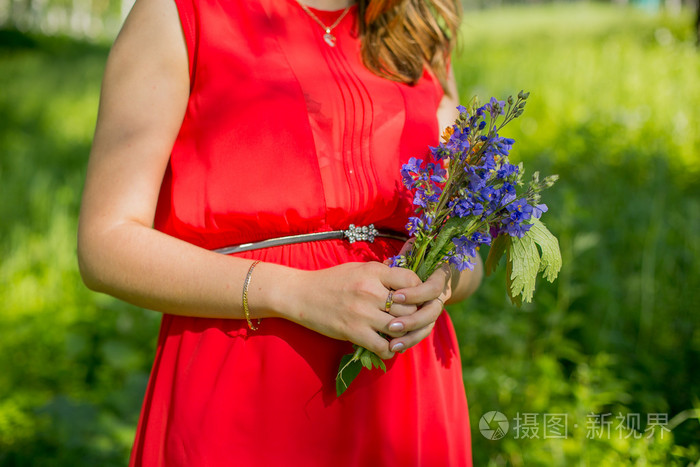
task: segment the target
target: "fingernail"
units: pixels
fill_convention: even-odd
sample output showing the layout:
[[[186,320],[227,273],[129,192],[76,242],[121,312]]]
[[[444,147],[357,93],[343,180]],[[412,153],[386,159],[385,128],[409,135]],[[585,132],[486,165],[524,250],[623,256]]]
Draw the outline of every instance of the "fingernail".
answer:
[[[404,294],[400,294],[394,293],[392,297],[393,301],[393,303],[401,304],[404,303],[405,299],[406,298]]]
[[[389,330],[393,332],[398,332],[403,330],[405,328],[404,327],[403,323],[399,322],[395,322],[389,325]]]
[[[400,352],[404,350],[405,349],[405,345],[402,343],[400,342],[395,344],[391,347],[391,351],[394,352]]]

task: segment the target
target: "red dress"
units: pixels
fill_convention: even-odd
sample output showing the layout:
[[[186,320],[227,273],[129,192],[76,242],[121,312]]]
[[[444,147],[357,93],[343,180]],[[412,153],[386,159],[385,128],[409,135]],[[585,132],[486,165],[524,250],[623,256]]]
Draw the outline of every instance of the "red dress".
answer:
[[[207,249],[301,233],[326,231],[373,223],[379,228],[403,232],[412,204],[401,183],[399,167],[411,157],[426,156],[428,146],[437,144],[436,110],[443,91],[428,71],[414,87],[379,78],[363,67],[359,53],[355,6],[333,31],[338,45],[330,48],[323,40],[323,30],[292,0],[176,0],[189,52],[192,95],[163,182],[155,222],[156,229]],[[449,317],[444,311],[429,338],[387,362],[387,372],[364,370],[342,397],[336,398],[334,381],[340,357],[351,350],[351,344],[329,338],[282,319],[264,319],[258,331],[250,331],[244,320],[209,319],[164,315],[155,359],[131,456],[131,466],[456,466],[471,465],[470,433],[458,345]],[[381,261],[397,252],[402,242],[381,238],[372,243],[332,240],[269,248],[238,255],[303,269],[320,269],[351,261]],[[314,11],[325,24],[332,24],[341,12]]]

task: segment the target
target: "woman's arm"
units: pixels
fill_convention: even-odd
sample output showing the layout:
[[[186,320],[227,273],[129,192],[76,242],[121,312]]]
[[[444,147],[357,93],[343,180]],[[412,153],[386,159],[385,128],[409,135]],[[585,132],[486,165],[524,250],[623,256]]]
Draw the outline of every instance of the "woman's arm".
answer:
[[[251,261],[216,254],[152,229],[161,182],[186,109],[189,93],[187,51],[174,2],[170,0],[137,0],[110,54],[105,72],[96,132],[89,163],[80,216],[78,254],[81,273],[87,286],[145,308],[167,313],[208,318],[243,318],[241,292]],[[383,311],[388,289],[409,288],[421,284],[415,273],[374,262],[345,264],[320,271],[303,271],[264,262],[256,267],[250,283],[249,300],[252,318],[281,317],[331,337],[354,342],[387,359],[394,355],[378,332],[397,337],[410,330],[397,331],[387,328],[393,317]],[[401,305],[399,298],[392,310],[415,311],[416,305]]]

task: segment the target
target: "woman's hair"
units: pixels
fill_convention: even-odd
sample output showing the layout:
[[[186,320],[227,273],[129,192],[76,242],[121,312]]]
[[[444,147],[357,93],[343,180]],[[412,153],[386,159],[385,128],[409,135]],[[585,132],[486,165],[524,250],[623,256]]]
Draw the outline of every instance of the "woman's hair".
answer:
[[[454,44],[461,19],[461,0],[358,0],[358,6],[362,56],[365,66],[374,73],[392,80],[405,83],[415,84],[422,75],[426,65],[431,69],[446,91],[448,60]]]

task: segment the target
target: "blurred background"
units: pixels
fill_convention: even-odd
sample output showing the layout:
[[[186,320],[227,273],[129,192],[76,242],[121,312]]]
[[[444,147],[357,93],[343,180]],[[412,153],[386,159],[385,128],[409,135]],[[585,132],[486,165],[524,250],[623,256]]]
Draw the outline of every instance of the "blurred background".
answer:
[[[518,309],[510,305],[505,294],[503,270],[485,280],[476,297],[450,309],[459,337],[471,418],[475,466],[700,465],[700,147],[700,52],[697,46],[697,3],[672,0],[549,3],[473,0],[466,3],[464,27],[454,63],[462,100],[531,92],[525,115],[505,131],[517,141],[512,157],[545,174],[558,173],[561,180],[543,197],[551,209],[543,220],[559,238],[565,265],[556,283],[539,282],[534,303]],[[105,0],[0,0],[0,465],[126,466],[154,350],[160,316],[88,291],[81,283],[75,257],[76,224],[85,169],[97,112],[100,81],[109,47],[131,3]]]

